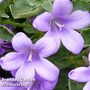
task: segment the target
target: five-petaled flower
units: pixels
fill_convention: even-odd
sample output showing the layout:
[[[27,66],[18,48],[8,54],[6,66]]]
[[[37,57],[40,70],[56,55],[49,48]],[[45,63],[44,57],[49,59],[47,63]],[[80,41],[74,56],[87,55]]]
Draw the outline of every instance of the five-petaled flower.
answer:
[[[57,82],[59,73],[59,69],[54,65],[46,59],[44,58],[54,54],[56,51],[56,46],[53,39],[49,37],[45,38],[42,38],[34,44],[32,42],[24,33],[20,32],[18,33],[13,37],[12,41],[12,45],[15,51],[15,52],[8,53],[7,55],[1,58],[1,65],[3,69],[11,71],[12,73],[15,77],[16,78],[23,78],[28,79],[32,78],[31,79],[35,78],[35,81],[32,86],[30,90],[53,90],[53,89],[55,86]]]
[[[46,35],[44,36],[50,36],[54,38],[55,38],[55,39],[57,46],[57,50],[60,46],[60,41],[62,41],[63,45],[70,51],[75,54],[81,53],[80,52],[82,49],[84,45],[84,41],[82,37],[79,32],[76,31],[78,28],[79,30],[83,28],[89,24],[90,24],[90,17],[89,12],[80,10],[73,11],[73,6],[71,1],[69,0],[55,0],[53,6],[52,5],[52,9],[51,13],[47,12],[45,12],[42,14],[36,17],[36,18],[33,22],[33,26],[37,29],[41,31],[47,31]]]
[[[68,75],[70,79],[80,82],[87,82],[83,89],[84,90],[90,90],[90,66],[86,67],[79,67],[75,69],[70,71]],[[90,65],[90,52],[89,54],[89,58],[88,56],[89,63]]]

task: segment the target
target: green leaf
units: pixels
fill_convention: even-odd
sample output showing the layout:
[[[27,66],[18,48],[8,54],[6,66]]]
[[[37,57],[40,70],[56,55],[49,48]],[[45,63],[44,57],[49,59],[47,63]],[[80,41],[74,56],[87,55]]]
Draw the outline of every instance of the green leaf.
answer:
[[[9,17],[6,13],[5,11],[1,11],[0,9],[0,17],[9,18]]]
[[[14,3],[15,4],[10,5],[10,10],[12,14],[15,19],[20,18],[25,18],[37,15],[38,14],[43,10],[43,8],[44,6],[44,9],[50,9],[51,5],[49,4],[47,5],[50,5],[46,8],[47,3],[49,3],[48,0],[15,0]],[[43,5],[43,7],[41,6]]]
[[[68,84],[69,90],[83,90],[84,85],[80,83],[73,81],[69,79],[68,82]]]
[[[83,50],[80,54],[76,55],[73,54],[66,50],[66,48],[62,47],[60,47],[60,50],[54,55],[49,57],[48,60],[49,60],[53,63],[59,68],[61,69],[70,68],[68,67],[73,68],[80,66],[83,66],[87,65],[87,62],[85,58],[82,58],[88,54],[88,48]]]
[[[52,10],[52,5],[51,1],[53,0],[49,0],[47,1],[45,2],[47,3],[42,3],[41,5],[45,10],[50,11]]]
[[[90,28],[86,30],[83,30],[81,33],[84,39],[85,43],[85,47],[86,47],[90,46]]]
[[[80,9],[81,10],[90,11],[90,3],[86,2],[88,0],[83,1],[85,0],[75,0],[73,1],[74,7],[75,10],[79,10]]]
[[[0,38],[1,38],[7,41],[11,41],[11,40],[13,36],[13,32],[6,27],[1,25],[0,26]]]
[[[90,0],[72,0],[75,1],[81,1],[88,2],[89,4]]]
[[[38,33],[40,31],[38,31],[34,28],[32,27],[34,26],[29,26],[31,27],[24,27],[24,29],[23,30],[27,33],[29,34],[34,33]]]
[[[5,11],[7,7],[6,1],[2,1],[4,2],[0,3],[0,17],[9,18],[9,17],[6,13]]]
[[[68,71],[70,70],[66,69],[62,69],[64,70],[60,70],[60,73],[57,85],[55,89],[56,90],[68,90],[67,86],[68,88]]]
[[[35,42],[42,37],[43,37],[44,33],[37,30],[32,26],[32,25],[28,27],[24,27],[23,29],[29,36],[33,41],[34,42]],[[26,24],[25,22],[24,24]]]

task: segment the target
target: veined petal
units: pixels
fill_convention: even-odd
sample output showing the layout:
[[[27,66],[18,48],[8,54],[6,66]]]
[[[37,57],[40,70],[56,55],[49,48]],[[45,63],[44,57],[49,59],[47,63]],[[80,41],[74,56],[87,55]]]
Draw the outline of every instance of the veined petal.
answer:
[[[52,29],[48,31],[44,36],[45,38],[49,37],[54,39],[54,41],[56,44],[56,53],[59,49],[61,44],[59,31],[53,26],[50,28]]]
[[[28,81],[35,79],[35,72],[33,64],[29,62],[25,62],[17,71],[15,75],[15,78],[20,79],[28,80]],[[33,81],[30,82],[32,83]]]
[[[38,41],[37,41],[35,45],[35,49],[36,49],[40,56],[45,57],[47,57],[56,53],[56,44],[53,38],[48,37],[44,37],[42,38]]]
[[[56,87],[53,86],[55,86],[54,82],[47,81],[47,82],[36,83],[32,88],[31,86],[31,90],[52,90]]]
[[[75,54],[79,54],[81,50],[82,50],[84,45],[84,41],[82,37],[79,32],[78,32],[74,30],[67,29],[63,29],[60,33],[61,40],[64,46],[70,51]]]
[[[73,8],[72,2],[69,0],[55,0],[53,5],[52,12],[53,14],[59,17],[63,17],[68,15],[72,12]]]
[[[37,29],[41,31],[48,31],[50,28],[50,20],[52,19],[52,15],[48,12],[44,12],[44,13],[36,17],[34,21],[33,22],[33,26]]]
[[[10,53],[9,53],[5,56],[1,58],[1,63],[0,63],[2,68],[6,70],[11,70],[9,71],[15,70],[21,65],[25,62],[26,58],[26,54],[22,54],[17,52],[12,52]]]
[[[56,81],[51,81],[53,82],[47,81],[43,82],[42,85],[44,89],[45,90],[53,90],[55,87],[57,83],[58,79],[57,77]]]
[[[83,90],[90,90],[90,81],[88,81],[84,87]]]
[[[70,79],[80,82],[86,82],[90,80],[90,68],[88,67],[80,67],[75,69],[71,71],[70,71],[68,75]]]
[[[53,90],[55,87],[58,80],[57,78],[55,81],[50,81],[46,80],[41,77],[36,78],[38,77],[35,78],[37,79],[35,83],[34,81],[33,87],[32,85],[31,90]],[[39,78],[39,79],[38,80],[38,78]]]
[[[59,75],[59,69],[57,67],[47,60],[43,58],[41,59],[37,61],[36,60],[36,64],[34,61],[36,73],[41,77],[45,79],[50,81],[54,81],[57,80],[57,79]]]
[[[58,79],[57,77],[56,81],[51,81],[53,82],[47,81],[45,81],[42,83],[42,87],[45,89],[43,90],[54,90],[55,86],[56,86]],[[41,88],[41,90],[42,90],[42,89]]]
[[[24,33],[20,32],[18,33],[13,37],[12,41],[12,45],[15,50],[20,52],[30,49],[32,46],[32,41],[30,40],[31,39],[27,37]]]
[[[81,29],[85,27],[90,24],[90,16],[89,12],[85,11],[77,10],[72,13],[71,14],[68,18],[67,21],[66,26],[73,29]]]

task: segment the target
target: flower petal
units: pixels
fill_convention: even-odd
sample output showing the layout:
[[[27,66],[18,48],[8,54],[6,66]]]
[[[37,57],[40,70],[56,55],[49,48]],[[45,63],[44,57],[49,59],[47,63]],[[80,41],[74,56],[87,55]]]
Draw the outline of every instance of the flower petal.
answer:
[[[27,90],[25,88],[21,87],[14,87],[10,86],[12,87],[0,87],[0,90]]]
[[[74,11],[68,18],[67,21],[66,26],[73,29],[81,29],[85,27],[90,24],[90,16],[89,12],[85,11],[78,10]]]
[[[0,47],[0,54],[3,54],[6,50]]]
[[[54,90],[55,87],[57,83],[58,79],[55,79],[57,80],[52,82],[48,81],[44,81],[42,84],[42,88],[43,86],[44,90]]]
[[[0,90],[27,90],[25,88],[19,87],[0,87]]]
[[[44,36],[45,38],[49,37],[54,39],[54,41],[56,44],[56,53],[59,49],[61,44],[59,31],[57,30],[56,29],[53,25],[51,28],[52,29],[48,31]]]
[[[52,13],[55,15],[59,17],[63,17],[66,16],[72,12],[73,8],[73,6],[70,0],[55,0],[53,6]]]
[[[32,40],[31,42],[30,38],[27,37],[24,33],[20,32],[18,33],[13,37],[12,42],[13,47],[15,50],[20,52],[30,49],[32,45]]]
[[[90,90],[90,81],[88,81],[84,87],[83,90]]]
[[[84,45],[84,41],[82,37],[79,33],[74,30],[67,29],[63,29],[60,33],[61,40],[64,46],[70,51],[75,54],[79,54],[81,50],[82,50]]]
[[[43,58],[41,59],[37,61],[36,60],[36,64],[34,61],[36,73],[41,77],[47,80],[53,81],[57,80],[59,73],[59,69],[57,67],[47,60]]]
[[[31,90],[54,90],[55,87],[58,80],[57,78],[55,81],[49,81],[42,78],[38,76],[37,73],[36,76],[38,76],[38,78],[36,77],[37,80],[36,80],[36,82],[33,84],[33,86],[31,87]],[[39,79],[38,79],[39,78]]]
[[[0,87],[0,90],[19,90],[21,88],[17,89],[16,87]]]
[[[16,52],[12,52],[10,53],[5,56],[1,58],[1,63],[0,63],[2,68],[6,70],[11,70],[9,71],[14,70],[15,70],[21,65],[25,62],[26,58],[26,54],[27,53],[23,54]]]
[[[49,81],[44,81],[42,84],[42,88],[43,86],[44,90],[54,90],[55,87],[58,80],[57,78],[56,81],[51,82]],[[42,90],[42,89],[41,88],[41,90]]]
[[[88,58],[89,64],[90,62],[90,53],[89,51]]]
[[[8,87],[9,83],[11,84],[9,85],[13,84],[11,85],[17,85],[17,81],[16,84],[14,83],[16,82],[8,82],[0,80],[0,90],[27,90],[23,87],[22,87],[15,86],[17,87],[9,86]],[[8,83],[8,84],[7,85],[7,83]],[[19,83],[18,82],[18,84],[19,84]]]
[[[80,67],[75,69],[71,71],[70,71],[68,75],[70,79],[80,82],[86,82],[90,80],[90,67]]]
[[[36,49],[40,56],[45,57],[47,57],[56,53],[56,44],[53,38],[48,37],[44,37],[42,38],[38,41],[37,41],[35,45],[35,49]]]
[[[15,75],[18,69],[11,71],[12,76],[15,77]]]
[[[44,12],[44,13],[36,17],[34,21],[33,22],[33,26],[37,29],[41,31],[48,31],[50,28],[50,20],[52,19],[52,15],[48,12]]]
[[[33,64],[29,62],[25,62],[17,71],[15,77],[18,79],[30,80],[33,80],[35,77],[35,72]],[[31,82],[32,82],[33,81],[31,81]]]

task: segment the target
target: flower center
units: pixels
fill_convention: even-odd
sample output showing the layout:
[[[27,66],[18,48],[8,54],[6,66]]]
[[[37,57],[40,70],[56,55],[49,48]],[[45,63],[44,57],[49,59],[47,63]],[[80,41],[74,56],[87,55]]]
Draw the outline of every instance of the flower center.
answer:
[[[28,61],[32,62],[33,54],[33,50],[31,50],[28,58]]]
[[[55,21],[54,23],[55,27],[59,29],[60,32],[64,26],[64,24],[60,24],[59,22]]]
[[[39,55],[37,51],[33,49],[32,48],[29,52],[28,59],[26,60],[32,62],[34,60],[38,60],[39,59]]]

